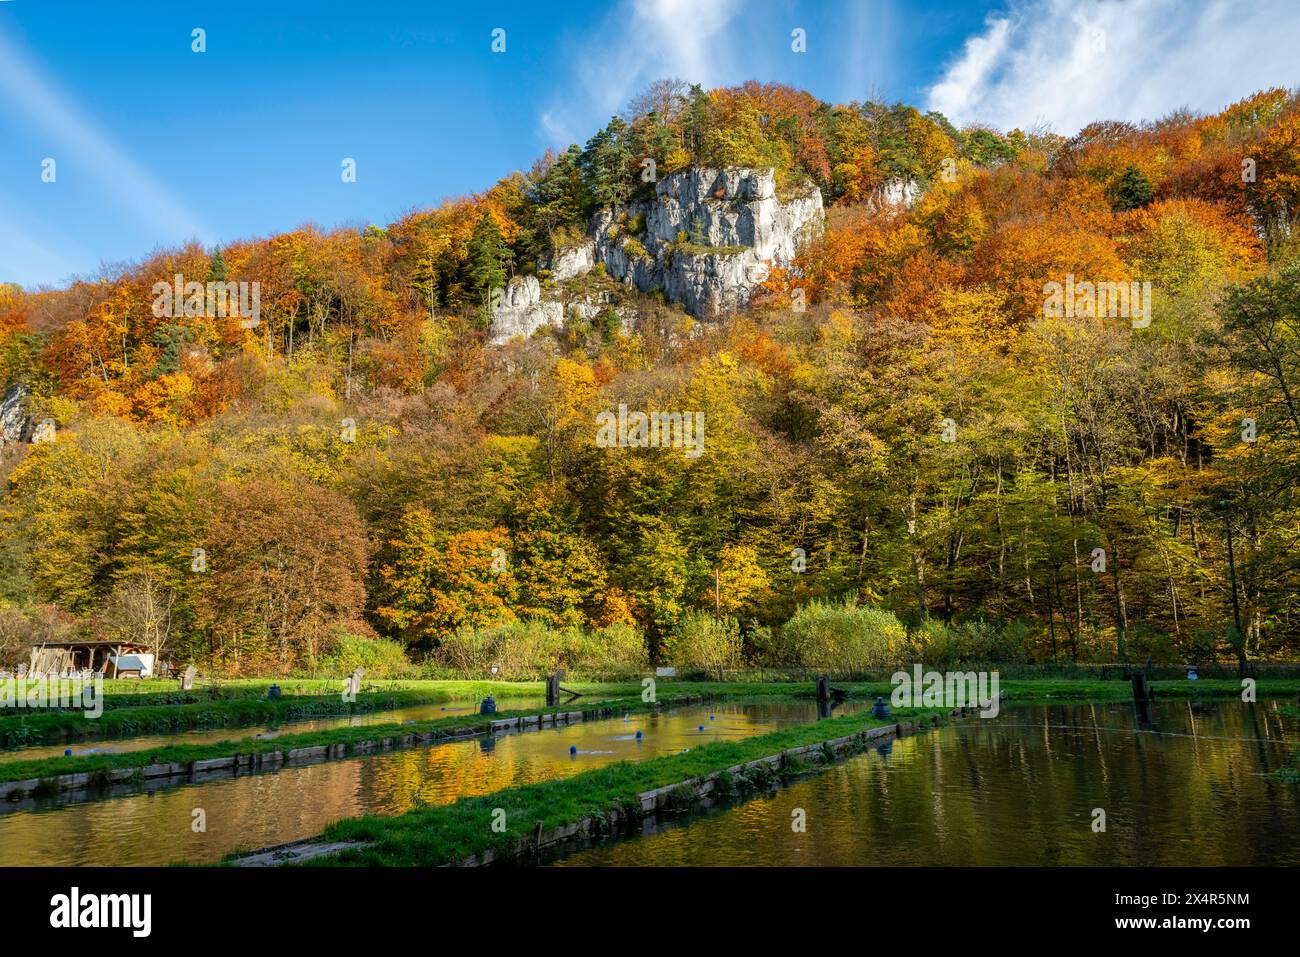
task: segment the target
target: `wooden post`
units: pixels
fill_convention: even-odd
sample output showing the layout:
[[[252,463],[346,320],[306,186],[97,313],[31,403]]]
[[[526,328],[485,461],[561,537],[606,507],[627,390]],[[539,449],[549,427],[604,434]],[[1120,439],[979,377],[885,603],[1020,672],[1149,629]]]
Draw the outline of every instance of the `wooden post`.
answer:
[[[1145,702],[1150,700],[1145,676],[1143,672],[1139,671],[1133,673],[1131,677],[1133,694],[1135,702]]]
[[[830,685],[830,680],[828,675],[822,675],[817,678],[816,687],[816,696],[818,701],[825,701],[829,700],[831,696]]]
[[[1146,681],[1145,675],[1140,671],[1134,671],[1131,676],[1133,695],[1139,721],[1144,723],[1149,721],[1149,706],[1151,698],[1151,693]]]

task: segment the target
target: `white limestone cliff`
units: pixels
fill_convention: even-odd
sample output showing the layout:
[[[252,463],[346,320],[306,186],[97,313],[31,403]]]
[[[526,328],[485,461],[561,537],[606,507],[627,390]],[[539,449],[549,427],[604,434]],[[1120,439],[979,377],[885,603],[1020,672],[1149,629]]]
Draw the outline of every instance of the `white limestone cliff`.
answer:
[[[653,200],[639,200],[616,212],[602,209],[593,216],[586,240],[557,254],[549,265],[552,280],[559,285],[580,277],[600,263],[610,277],[644,292],[659,290],[694,316],[708,318],[744,308],[773,267],[788,268],[801,248],[820,230],[824,216],[820,191],[810,184],[788,196],[778,196],[774,171],[739,168],[724,169],[693,167],[673,173],[657,183]],[[528,336],[543,325],[562,326],[566,309],[561,302],[544,297],[535,277],[520,277],[512,280],[494,314],[489,338],[498,344],[518,335]]]
[[[778,198],[773,170],[689,168],[664,178],[656,186],[655,200],[630,204],[622,226],[610,211],[597,212],[591,227],[597,261],[604,263],[610,275],[645,291],[662,288],[667,298],[697,317],[709,317],[743,308],[773,266],[788,267],[802,247],[821,226],[823,216],[821,192],[811,185],[787,199]],[[625,223],[645,223],[641,233],[628,235]]]
[[[34,426],[30,417],[26,410],[26,404],[30,393],[26,386],[20,383],[15,383],[9,387],[0,403],[0,447],[19,443],[30,440]]]
[[[493,311],[490,335],[490,340],[495,343],[505,342],[516,336],[529,337],[539,328],[545,325],[559,327],[563,326],[564,310],[560,303],[542,299],[540,283],[535,276],[527,275],[512,278],[507,285]]]

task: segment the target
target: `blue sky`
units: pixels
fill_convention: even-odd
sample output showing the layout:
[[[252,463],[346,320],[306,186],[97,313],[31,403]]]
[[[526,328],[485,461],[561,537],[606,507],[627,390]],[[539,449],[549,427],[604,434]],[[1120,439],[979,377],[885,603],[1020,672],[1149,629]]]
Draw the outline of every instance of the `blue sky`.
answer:
[[[1300,85],[1295,46],[1300,33],[1300,7],[1291,0],[961,0],[618,0],[608,3],[250,0],[0,0],[0,281],[55,285],[193,238],[211,245],[315,222],[321,225],[388,223],[406,211],[487,186],[551,147],[583,140],[648,82],[667,74],[713,86],[755,79],[787,82],[834,102],[873,97],[941,109],[957,122],[989,122],[1002,128],[1046,123],[1066,134],[1092,118],[1151,119],[1180,106],[1212,111],[1261,87]],[[791,29],[806,30],[807,53],[791,52]],[[340,181],[343,158],[356,159],[357,182]],[[206,30],[206,53],[191,52],[193,29]],[[505,29],[506,53],[491,52],[493,29]],[[42,161],[56,160],[56,182],[41,182]]]

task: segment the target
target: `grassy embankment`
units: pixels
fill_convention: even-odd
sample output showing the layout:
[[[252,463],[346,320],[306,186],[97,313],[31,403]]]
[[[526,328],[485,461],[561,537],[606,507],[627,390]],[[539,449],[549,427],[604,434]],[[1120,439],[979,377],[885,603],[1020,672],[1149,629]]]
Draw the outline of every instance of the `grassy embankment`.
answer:
[[[282,696],[288,698],[320,698],[340,695],[345,679],[265,678],[197,679],[189,692],[181,690],[177,679],[103,679],[105,710],[162,705],[181,705],[243,700],[266,699],[270,686],[279,685]],[[363,682],[363,691],[394,691],[437,690],[444,686],[500,688],[509,693],[510,689],[526,685],[540,695],[545,688],[542,682],[506,682],[449,680],[381,679],[366,678]]]
[[[441,681],[420,683],[431,687],[363,694],[349,707],[336,694],[323,700],[305,697],[276,701],[249,699],[194,705],[123,709],[92,721],[74,713],[37,714],[25,720],[89,737],[97,723],[108,722],[118,736],[293,720],[330,715],[379,712],[405,706],[472,697],[490,691],[503,701],[541,693],[541,683],[467,682]],[[474,716],[460,715],[405,724],[376,724],[358,728],[343,727],[257,740],[246,738],[202,744],[177,744],[119,754],[60,756],[0,764],[0,782],[142,767],[152,763],[176,763],[321,745],[350,744],[401,734],[453,729],[488,728]],[[1004,707],[1024,703],[1128,700],[1131,691],[1127,682],[1055,679],[1003,681]],[[661,683],[665,704],[691,695],[716,699],[812,696],[811,683],[740,683],[676,681]],[[639,682],[595,685],[575,684],[587,696],[557,709],[538,708],[500,712],[498,718],[576,710],[598,703],[641,710]],[[1196,682],[1180,681],[1153,682],[1156,695],[1164,698],[1235,697],[1241,693],[1240,682],[1228,679],[1205,679]],[[1300,679],[1264,679],[1257,688],[1260,697],[1300,694]],[[855,698],[889,695],[893,687],[885,682],[837,684]],[[0,741],[14,719],[0,719]]]
[[[50,778],[65,774],[104,772],[149,765],[186,762],[336,744],[350,745],[400,735],[433,731],[488,731],[493,720],[611,706],[626,711],[644,711],[656,706],[642,702],[640,683],[612,685],[567,685],[585,696],[556,708],[539,707],[517,710],[500,710],[491,718],[462,714],[422,721],[334,728],[262,739],[243,738],[200,744],[175,744],[117,754],[93,754],[49,757],[0,763],[0,782]],[[812,696],[810,685],[740,684],[683,682],[671,685],[657,706],[671,707],[692,697],[709,697],[713,699]],[[247,714],[262,715],[263,706],[284,703],[251,700],[222,703],[230,724]],[[405,701],[385,707],[384,701],[399,695],[395,692],[359,696],[357,702],[366,706],[358,711],[376,712],[419,702]],[[520,684],[501,693],[497,683],[491,683],[494,694],[504,702],[545,690],[539,683]],[[487,686],[481,682],[451,682],[456,686],[445,700],[467,696],[470,688]],[[196,715],[178,715],[185,707],[170,709],[173,726],[196,719]],[[74,727],[96,723],[68,713],[60,717]],[[151,714],[158,708],[130,709]],[[97,721],[109,721],[108,712]],[[213,727],[212,721],[195,726]],[[252,722],[272,720],[261,716]],[[405,695],[426,692],[401,692]],[[48,719],[56,715],[38,715]]]
[[[1278,769],[1272,772],[1272,776],[1291,783],[1300,783],[1300,749],[1292,755],[1291,764]],[[1300,717],[1300,707],[1294,706],[1281,708],[1282,712],[1292,717]]]
[[[80,710],[67,711],[10,709],[0,719],[0,747],[11,748],[41,743],[54,743],[265,724],[392,710],[398,708],[480,698],[490,693],[500,700],[545,696],[543,682],[423,681],[366,682],[362,693],[351,703],[344,701],[340,689],[323,693],[325,682],[300,682],[292,692],[281,683],[283,697],[274,700],[265,697],[272,680],[247,681],[233,697],[226,698],[227,685],[221,685],[221,697],[211,697],[205,688],[188,693],[140,691],[141,682],[119,681],[105,683],[104,712],[99,718],[89,718]],[[572,687],[588,696],[608,693],[614,696],[631,693],[632,686],[578,685]],[[121,685],[136,686],[122,691]]]
[[[456,864],[487,851],[505,853],[530,841],[540,823],[543,831],[572,824],[615,808],[630,808],[641,793],[713,774],[793,748],[811,745],[885,725],[936,717],[946,712],[941,709],[897,709],[890,720],[876,720],[865,714],[828,719],[742,740],[710,743],[686,752],[635,762],[621,762],[564,779],[507,789],[488,795],[462,799],[450,805],[423,808],[394,817],[367,816],[338,822],[325,831],[321,840],[368,842],[368,847],[350,849],[312,861],[309,866],[430,866]],[[497,809],[505,810],[505,830],[495,832],[492,826]],[[733,780],[718,785],[739,788],[747,782]],[[802,768],[787,765],[785,772],[796,773]]]
[[[559,707],[501,711],[489,718],[462,714],[424,721],[369,725],[282,735],[268,739],[247,739],[190,745],[180,744],[133,752],[66,757],[60,756],[0,764],[0,782],[53,778],[63,774],[98,773],[143,767],[150,764],[186,763],[236,755],[251,755],[328,745],[344,745],[346,750],[359,743],[437,731],[448,733],[488,733],[492,721],[559,712],[582,710],[577,704]],[[585,708],[608,708],[630,712],[645,710],[654,706],[643,704],[639,698],[614,698],[586,703]],[[661,699],[661,707],[672,707],[676,702],[670,698]]]

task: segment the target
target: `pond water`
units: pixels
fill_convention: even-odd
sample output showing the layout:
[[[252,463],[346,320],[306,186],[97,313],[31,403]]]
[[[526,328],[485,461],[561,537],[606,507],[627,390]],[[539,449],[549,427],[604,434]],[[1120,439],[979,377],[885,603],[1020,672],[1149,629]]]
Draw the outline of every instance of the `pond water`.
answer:
[[[0,866],[79,865],[155,865],[179,861],[212,862],[233,850],[268,846],[316,835],[335,820],[369,813],[394,814],[527,783],[571,775],[620,760],[642,759],[692,748],[711,741],[752,736],[818,718],[814,701],[776,700],[756,703],[726,703],[579,723],[558,728],[486,737],[179,786],[149,788],[139,784],[84,803],[58,804],[56,798],[42,799],[0,815]],[[837,716],[870,708],[869,701],[848,701],[834,710]],[[191,829],[198,809],[204,811],[206,832]]]
[[[251,725],[246,727],[197,730],[122,738],[105,738],[82,741],[72,744],[36,745],[0,752],[0,764],[64,755],[66,750],[72,750],[73,756],[131,752],[175,745],[193,745],[276,737],[338,728],[434,720],[464,714],[467,724],[478,720],[479,699],[454,699],[435,704],[418,705],[354,715],[287,721],[272,725]],[[545,708],[545,696],[497,699],[499,712]]]
[[[679,866],[738,865],[1035,865],[1058,866],[1165,865],[1211,866],[1300,864],[1300,787],[1265,775],[1292,760],[1300,744],[1300,721],[1269,702],[1249,705],[1234,701],[1158,703],[1148,723],[1138,722],[1131,704],[1014,707],[991,719],[968,719],[880,747],[775,792],[663,826],[643,836],[597,844],[555,862],[562,865]],[[1105,810],[1105,832],[1094,832],[1094,808]],[[802,809],[807,829],[798,833],[792,826]]]

